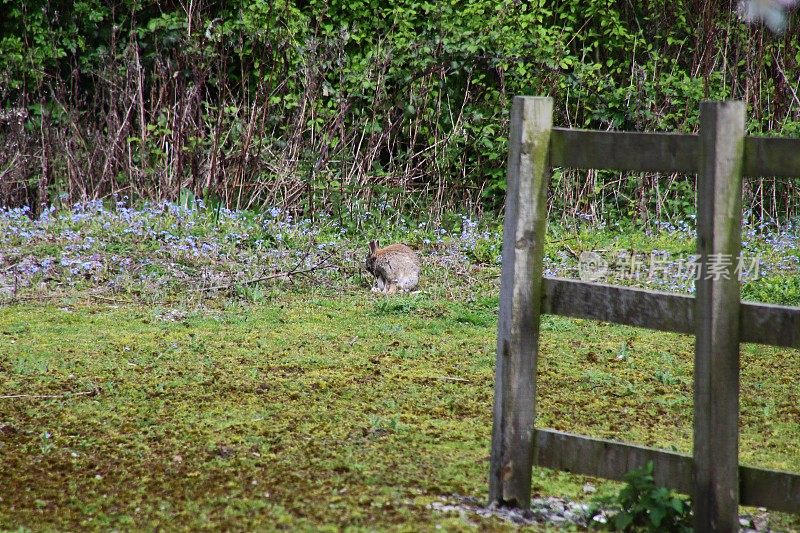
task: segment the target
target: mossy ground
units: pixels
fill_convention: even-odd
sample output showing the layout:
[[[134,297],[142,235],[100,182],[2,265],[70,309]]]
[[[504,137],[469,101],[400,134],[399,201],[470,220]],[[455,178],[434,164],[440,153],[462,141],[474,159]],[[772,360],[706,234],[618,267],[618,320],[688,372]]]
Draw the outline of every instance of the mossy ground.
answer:
[[[497,299],[490,294],[460,298],[437,293],[385,298],[365,292],[337,292],[310,288],[300,291],[274,292],[257,304],[229,304],[178,313],[133,305],[114,306],[77,300],[56,305],[13,305],[0,309],[0,395],[41,395],[98,390],[97,395],[0,399],[0,528],[41,530],[268,529],[314,530],[367,529],[429,530],[439,525],[448,530],[512,528],[499,520],[438,514],[428,504],[450,494],[486,498],[492,403]],[[542,325],[538,425],[682,451],[691,450],[693,341],[691,337],[546,316]],[[753,465],[800,472],[800,353],[743,344],[741,462]],[[584,478],[537,469],[534,474],[534,492],[583,499]],[[799,519],[770,513],[773,526],[799,528]],[[590,480],[606,493],[613,484]]]

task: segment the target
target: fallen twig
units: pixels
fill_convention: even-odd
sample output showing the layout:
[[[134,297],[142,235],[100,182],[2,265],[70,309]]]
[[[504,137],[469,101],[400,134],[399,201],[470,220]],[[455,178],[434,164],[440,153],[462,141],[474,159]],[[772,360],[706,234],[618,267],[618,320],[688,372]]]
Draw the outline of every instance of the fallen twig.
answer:
[[[567,252],[571,255],[577,260],[580,260],[580,255],[575,251],[568,245],[564,243],[564,248],[566,248]]]
[[[437,379],[447,381],[461,382],[468,383],[469,381],[468,379],[456,377],[446,376],[433,376],[434,379]]]
[[[59,294],[52,294],[48,295],[31,295],[13,296],[9,299],[8,303],[12,304],[21,301],[44,301],[72,297]]]
[[[52,395],[31,395],[27,394],[7,395],[0,396],[0,399],[15,399],[24,398],[47,399],[59,398],[73,396],[94,396],[100,393],[99,389],[95,388],[90,391],[76,392],[69,392]]]
[[[125,304],[133,304],[134,302],[130,300],[121,300],[108,297],[96,294],[88,294],[91,298],[103,301],[112,303]]]
[[[310,273],[318,270],[322,270],[336,267],[336,265],[330,264],[322,265],[322,264],[303,270],[292,270],[246,280],[232,282],[228,284],[209,287],[201,287],[193,290],[196,292],[204,292],[218,290],[229,289],[236,285],[246,285],[278,278],[286,278],[290,280],[293,276]]]

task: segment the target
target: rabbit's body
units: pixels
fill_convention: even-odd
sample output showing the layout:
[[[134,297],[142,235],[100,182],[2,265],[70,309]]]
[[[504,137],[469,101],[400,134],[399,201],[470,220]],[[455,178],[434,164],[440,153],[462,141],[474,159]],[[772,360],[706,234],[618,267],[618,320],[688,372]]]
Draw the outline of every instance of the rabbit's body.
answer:
[[[371,241],[370,246],[370,251],[366,261],[365,268],[376,277],[375,287],[371,288],[373,292],[392,293],[398,290],[409,291],[413,290],[418,284],[420,268],[420,262],[416,253],[406,245],[400,244],[395,244],[380,248],[377,241]]]

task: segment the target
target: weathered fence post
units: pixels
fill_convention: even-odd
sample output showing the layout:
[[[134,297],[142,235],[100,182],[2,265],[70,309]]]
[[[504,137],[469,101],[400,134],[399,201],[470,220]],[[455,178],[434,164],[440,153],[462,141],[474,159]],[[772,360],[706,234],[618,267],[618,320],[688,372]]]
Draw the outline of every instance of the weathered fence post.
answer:
[[[700,266],[696,287],[696,329],[694,395],[694,452],[695,472],[694,505],[695,531],[738,531],[739,480],[738,475],[739,341],[740,289],[737,266],[741,245],[741,207],[745,122],[745,105],[741,102],[703,102],[700,109],[698,196],[698,250]]]
[[[553,99],[536,97],[514,97],[511,115],[502,262],[502,269],[495,380],[495,389],[490,481],[490,502],[526,508],[530,505],[531,481],[533,454],[533,429],[535,406],[535,380],[542,287],[542,265],[547,208],[546,204],[549,175],[549,142],[552,125]]]

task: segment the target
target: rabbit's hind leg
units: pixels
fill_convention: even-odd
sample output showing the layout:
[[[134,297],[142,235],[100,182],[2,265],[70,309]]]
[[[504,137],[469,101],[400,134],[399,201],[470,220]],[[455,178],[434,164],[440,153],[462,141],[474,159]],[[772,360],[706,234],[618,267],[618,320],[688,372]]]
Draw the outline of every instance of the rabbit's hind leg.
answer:
[[[399,288],[405,292],[409,292],[416,288],[418,281],[418,276],[415,274],[409,274],[402,278],[398,282]]]

